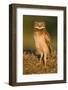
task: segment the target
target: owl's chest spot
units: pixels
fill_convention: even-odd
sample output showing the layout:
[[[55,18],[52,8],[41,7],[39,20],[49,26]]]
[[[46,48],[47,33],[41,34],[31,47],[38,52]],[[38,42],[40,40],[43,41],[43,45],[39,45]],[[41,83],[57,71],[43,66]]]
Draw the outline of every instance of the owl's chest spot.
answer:
[[[45,37],[43,33],[38,32],[34,34],[34,38],[38,40],[39,41],[44,40],[44,36]]]
[[[45,44],[45,38],[44,34],[42,35],[41,35],[37,33],[37,34],[34,35],[35,42],[37,46],[39,46],[43,47]]]

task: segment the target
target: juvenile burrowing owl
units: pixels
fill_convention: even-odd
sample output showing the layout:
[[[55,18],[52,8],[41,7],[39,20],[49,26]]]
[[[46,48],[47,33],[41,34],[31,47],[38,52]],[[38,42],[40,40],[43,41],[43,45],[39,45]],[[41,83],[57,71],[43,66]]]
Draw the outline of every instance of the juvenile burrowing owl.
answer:
[[[49,34],[46,29],[46,23],[42,21],[35,21],[33,26],[34,30],[34,37],[36,49],[37,51],[40,55],[40,61],[41,61],[43,57],[44,59],[44,63],[46,68],[46,63],[48,55],[50,55],[51,51],[51,42]]]

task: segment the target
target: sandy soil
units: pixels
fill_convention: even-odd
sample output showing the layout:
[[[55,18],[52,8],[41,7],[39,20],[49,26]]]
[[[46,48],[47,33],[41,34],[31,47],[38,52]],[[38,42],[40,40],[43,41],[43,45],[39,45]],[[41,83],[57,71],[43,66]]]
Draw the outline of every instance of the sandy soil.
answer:
[[[23,74],[37,74],[50,73],[57,73],[57,60],[56,55],[54,52],[49,59],[47,59],[46,67],[45,69],[43,59],[40,64],[39,56],[34,53],[35,52],[27,51],[22,52],[24,53],[23,60]]]

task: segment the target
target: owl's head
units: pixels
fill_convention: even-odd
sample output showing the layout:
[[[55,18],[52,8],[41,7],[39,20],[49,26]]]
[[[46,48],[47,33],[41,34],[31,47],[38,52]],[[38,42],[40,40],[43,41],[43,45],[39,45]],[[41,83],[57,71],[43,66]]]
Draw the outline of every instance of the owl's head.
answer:
[[[34,29],[38,29],[41,30],[46,28],[45,23],[46,22],[40,21],[35,21],[34,24]]]

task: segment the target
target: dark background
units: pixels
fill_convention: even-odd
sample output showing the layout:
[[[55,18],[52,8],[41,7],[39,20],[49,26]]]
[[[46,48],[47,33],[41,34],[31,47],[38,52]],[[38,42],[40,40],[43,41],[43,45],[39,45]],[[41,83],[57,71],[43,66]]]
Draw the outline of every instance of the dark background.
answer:
[[[57,17],[55,16],[37,16],[27,15],[23,15],[23,46],[24,50],[30,49],[29,50],[33,49],[34,51],[35,47],[33,35],[33,25],[34,21],[42,20],[42,21],[46,22],[46,26],[47,30],[49,33],[50,34],[53,46],[55,49],[56,51],[57,47]]]

